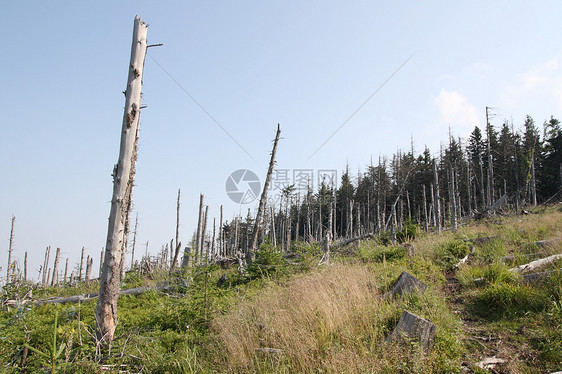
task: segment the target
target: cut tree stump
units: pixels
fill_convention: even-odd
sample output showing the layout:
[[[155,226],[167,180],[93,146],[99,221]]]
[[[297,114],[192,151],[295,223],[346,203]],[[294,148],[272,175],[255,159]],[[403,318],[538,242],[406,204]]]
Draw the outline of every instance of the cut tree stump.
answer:
[[[402,341],[406,338],[418,341],[421,347],[425,350],[429,349],[432,345],[437,330],[437,326],[431,322],[405,310],[404,310],[400,319],[394,331],[386,338],[385,342]]]
[[[427,287],[427,285],[418,279],[407,272],[403,271],[398,278],[390,292],[388,292],[383,296],[384,298],[395,297],[404,293],[409,293],[418,290],[423,292]]]
[[[557,254],[542,259],[536,260],[526,264],[522,265],[509,269],[509,271],[521,274],[525,274],[534,272],[548,265],[553,263],[558,260],[562,259],[562,254]]]

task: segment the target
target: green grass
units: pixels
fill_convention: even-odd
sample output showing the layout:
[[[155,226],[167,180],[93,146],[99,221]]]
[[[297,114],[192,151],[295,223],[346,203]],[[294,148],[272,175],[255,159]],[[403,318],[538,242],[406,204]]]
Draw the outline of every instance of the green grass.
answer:
[[[58,372],[79,373],[99,373],[103,364],[111,372],[123,371],[149,373],[237,372],[276,373],[313,372],[462,373],[466,367],[478,372],[473,363],[495,354],[510,361],[499,368],[500,372],[542,373],[559,370],[562,359],[562,274],[557,274],[541,282],[526,284],[509,268],[527,261],[525,255],[535,250],[528,242],[562,236],[562,211],[550,210],[521,217],[499,217],[460,227],[457,233],[443,232],[441,236],[422,234],[416,225],[408,222],[399,239],[413,244],[415,256],[409,257],[403,246],[386,244],[387,237],[357,242],[332,254],[332,266],[319,265],[323,245],[294,242],[291,250],[298,254],[286,259],[271,245],[263,244],[245,275],[240,275],[235,268],[226,270],[214,266],[200,267],[172,276],[163,270],[149,280],[135,273],[127,273],[123,288],[131,288],[166,280],[176,284],[169,293],[150,291],[138,296],[124,296],[119,299],[116,338],[109,350],[98,351],[93,338],[96,301],[63,305],[20,305],[0,313],[0,371],[16,373],[24,371],[20,366],[24,344],[40,348],[52,345],[54,316],[58,314],[56,341],[65,345],[56,363]],[[393,330],[404,309],[431,320],[438,328],[433,348],[424,353],[414,341],[404,344],[386,344],[383,339]],[[428,290],[389,300],[381,299],[404,269],[427,284]],[[32,289],[36,298],[97,292],[100,285],[93,281],[87,284]],[[454,265],[470,251],[467,239],[493,235],[499,238],[476,248],[468,263],[455,270]],[[29,352],[25,366],[27,373],[48,370],[48,364],[37,354]],[[24,295],[31,284],[17,284],[3,289],[6,296]],[[282,355],[260,354],[257,347],[282,348]],[[229,280],[220,286],[216,283],[224,273]],[[515,261],[503,261],[504,256],[514,256]],[[550,253],[561,253],[559,247],[550,249]],[[451,277],[456,277],[458,284],[451,283]]]

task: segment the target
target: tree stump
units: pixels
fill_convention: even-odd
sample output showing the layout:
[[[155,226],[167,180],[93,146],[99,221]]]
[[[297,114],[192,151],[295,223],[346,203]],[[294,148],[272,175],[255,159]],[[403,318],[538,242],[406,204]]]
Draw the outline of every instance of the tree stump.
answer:
[[[406,338],[418,341],[421,347],[425,350],[429,349],[432,345],[434,338],[436,334],[437,326],[431,322],[405,310],[404,311],[394,331],[386,338],[385,342],[402,341]]]
[[[384,298],[394,297],[398,295],[402,295],[404,293],[409,293],[418,290],[423,292],[427,287],[427,285],[418,279],[407,272],[403,271],[398,278],[393,287],[391,291],[386,293],[384,296]]]

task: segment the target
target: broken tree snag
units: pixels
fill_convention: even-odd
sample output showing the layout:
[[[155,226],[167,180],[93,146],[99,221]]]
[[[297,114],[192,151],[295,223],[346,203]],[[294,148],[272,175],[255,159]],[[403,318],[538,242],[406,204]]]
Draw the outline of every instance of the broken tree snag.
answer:
[[[141,101],[142,77],[147,46],[146,39],[148,25],[139,17],[135,17],[125,103],[125,109],[122,123],[120,148],[117,166],[114,170],[113,191],[105,251],[104,262],[100,279],[100,289],[96,312],[96,323],[98,339],[106,343],[113,340],[117,314],[117,301],[120,291],[121,268],[124,240],[125,225],[129,212],[131,195],[134,182]]]
[[[436,334],[437,326],[431,322],[405,310],[404,310],[400,319],[394,331],[386,338],[385,342],[398,341],[402,341],[406,338],[418,341],[421,347],[425,350],[429,349],[432,345],[434,338]]]
[[[281,131],[278,123],[276,134],[272,151],[269,165],[264,186],[260,200],[259,206],[256,219],[253,230],[252,237],[251,247],[248,252],[249,256],[248,257],[253,261],[253,254],[258,248],[258,238],[261,221],[265,211],[265,207],[267,199],[267,193],[271,179],[275,164],[275,157],[278,143]]]
[[[392,290],[384,295],[385,298],[392,297],[405,293],[409,293],[418,290],[423,292],[427,287],[427,285],[418,279],[407,272],[403,271],[398,278],[393,287]]]
[[[536,260],[526,264],[518,266],[509,270],[509,271],[521,274],[531,273],[557,261],[558,260],[562,259],[562,254],[557,254],[542,259]]]

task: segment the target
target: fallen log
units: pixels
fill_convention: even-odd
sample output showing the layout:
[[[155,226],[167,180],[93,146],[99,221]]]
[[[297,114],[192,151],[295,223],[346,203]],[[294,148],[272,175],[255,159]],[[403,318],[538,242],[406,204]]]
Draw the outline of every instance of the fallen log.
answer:
[[[541,268],[553,263],[558,260],[562,259],[562,254],[557,254],[542,259],[536,260],[526,264],[522,265],[509,269],[509,271],[521,274],[525,274],[534,272]]]
[[[523,275],[522,280],[524,283],[528,283],[541,281],[553,275],[561,272],[562,268],[560,269],[550,271],[534,273]]]
[[[469,239],[464,240],[468,242],[469,242],[477,246],[481,246],[490,242],[493,240],[498,238],[498,236],[484,236],[486,237],[481,237]]]
[[[45,299],[35,301],[35,305],[52,304],[57,304],[74,303],[92,300],[98,298],[99,292],[94,293],[90,293],[65,297]],[[120,295],[133,295],[135,296],[151,290],[165,291],[170,288],[169,282],[161,282],[156,287],[150,286],[140,287],[122,290],[120,291]]]
[[[494,368],[496,366],[495,365],[508,363],[507,362],[507,360],[499,358],[495,357],[490,357],[486,358],[479,362],[475,364],[478,367],[482,369]]]
[[[331,244],[331,248],[336,248],[344,246],[352,243],[358,240],[360,240],[374,237],[374,233],[368,233],[362,235],[345,240]]]

